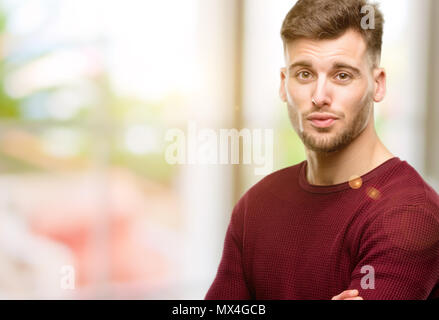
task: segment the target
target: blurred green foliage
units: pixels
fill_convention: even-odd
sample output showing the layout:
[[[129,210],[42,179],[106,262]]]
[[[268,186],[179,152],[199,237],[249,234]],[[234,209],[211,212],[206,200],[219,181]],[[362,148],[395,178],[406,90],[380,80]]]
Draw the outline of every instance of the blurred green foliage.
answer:
[[[110,165],[128,168],[137,175],[163,183],[170,183],[176,169],[165,162],[162,153],[157,153],[141,155],[133,154],[126,149],[120,147],[116,143],[130,124],[159,124],[163,122],[161,110],[162,102],[149,103],[137,98],[117,95],[112,85],[109,75],[105,70],[96,77],[89,79],[90,88],[97,93],[98,101],[85,101],[76,113],[66,119],[53,119],[46,109],[45,100],[38,100],[38,104],[31,104],[31,108],[38,107],[39,110],[28,110],[24,113],[23,103],[39,97],[48,97],[62,90],[66,90],[66,85],[57,85],[43,89],[21,99],[14,99],[8,95],[5,89],[5,79],[8,74],[13,71],[3,50],[5,37],[7,33],[8,14],[0,6],[0,127],[3,120],[16,120],[15,128],[32,136],[37,141],[44,142],[44,132],[56,128],[68,128],[81,132],[81,139],[89,139],[93,141],[82,141],[80,150],[76,156],[93,163],[95,155],[93,148],[99,139],[97,133],[102,128],[110,128],[106,137],[110,147],[107,161]],[[0,172],[17,173],[23,173],[44,170],[35,166],[29,160],[5,153],[0,146]],[[19,68],[43,56],[39,55],[19,65],[14,65],[14,68]],[[56,45],[51,51],[44,54],[50,54],[57,50]],[[38,131],[28,130],[36,125],[37,125]],[[36,111],[39,115],[36,119],[32,116]],[[2,135],[8,130],[3,127]]]
[[[7,23],[7,15],[0,5],[0,118],[19,118],[20,116],[19,104],[18,101],[11,98],[6,94],[5,89],[4,82],[6,70],[7,62],[4,56],[4,45],[3,41],[5,35]]]
[[[275,129],[274,158],[274,170],[278,170],[301,162],[306,159],[305,150],[302,142],[294,130],[290,121],[287,110],[285,105],[282,104],[277,108],[278,112],[276,114],[276,121],[278,124]]]

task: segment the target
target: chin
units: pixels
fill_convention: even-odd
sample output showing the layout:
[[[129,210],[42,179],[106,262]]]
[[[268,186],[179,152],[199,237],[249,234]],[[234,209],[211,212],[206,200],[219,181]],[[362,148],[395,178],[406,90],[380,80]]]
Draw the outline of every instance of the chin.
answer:
[[[331,147],[323,146],[318,146],[310,145],[306,147],[308,148],[308,149],[318,153],[325,153],[327,154],[334,153],[343,148],[339,146],[329,146]]]
[[[341,150],[346,145],[346,141],[342,141],[341,137],[337,136],[331,135],[331,137],[316,137],[316,135],[307,135],[305,134],[302,138],[302,140],[307,149],[317,152],[322,153],[332,153]]]

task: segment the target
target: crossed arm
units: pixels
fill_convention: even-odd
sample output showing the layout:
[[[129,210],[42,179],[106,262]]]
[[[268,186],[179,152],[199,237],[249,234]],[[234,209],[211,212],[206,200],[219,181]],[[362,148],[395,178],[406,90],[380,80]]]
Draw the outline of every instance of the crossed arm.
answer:
[[[436,212],[433,216],[422,208],[407,205],[396,207],[389,211],[378,215],[367,224],[362,231],[361,244],[357,259],[358,262],[351,275],[351,282],[346,290],[332,297],[332,300],[392,300],[425,299],[433,297],[432,293],[439,283],[439,219]],[[242,269],[240,237],[238,232],[233,229],[233,214],[232,221],[228,229],[224,245],[224,252],[216,278],[205,298],[210,299],[251,299]],[[375,289],[362,290],[361,280],[364,275],[361,271],[361,267],[366,265],[372,266],[375,270]]]

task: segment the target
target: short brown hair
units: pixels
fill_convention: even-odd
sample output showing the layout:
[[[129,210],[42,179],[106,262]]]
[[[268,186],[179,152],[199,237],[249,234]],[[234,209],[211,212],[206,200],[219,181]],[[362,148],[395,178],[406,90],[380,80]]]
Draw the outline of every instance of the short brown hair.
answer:
[[[359,32],[363,36],[374,65],[378,63],[381,53],[384,18],[377,4],[371,4],[366,0],[299,0],[289,12],[283,22],[281,31],[281,35],[284,45],[299,38],[305,38],[318,40],[323,39],[334,39],[340,36],[349,29],[353,29]],[[361,27],[361,22],[365,14],[361,12],[362,8],[367,5],[374,9],[374,29],[365,29]]]

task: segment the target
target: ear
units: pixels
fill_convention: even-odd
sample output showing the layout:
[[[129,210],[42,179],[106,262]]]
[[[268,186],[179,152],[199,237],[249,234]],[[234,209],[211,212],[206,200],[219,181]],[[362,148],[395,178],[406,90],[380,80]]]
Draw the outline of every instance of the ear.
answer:
[[[374,84],[374,101],[378,103],[379,102],[380,102],[384,99],[386,92],[386,73],[384,69],[382,68],[377,68],[373,70]]]
[[[280,83],[279,95],[281,99],[283,102],[287,102],[286,87],[285,89],[286,81],[286,76],[287,78],[286,72],[286,68],[281,68],[280,73],[281,80]]]

